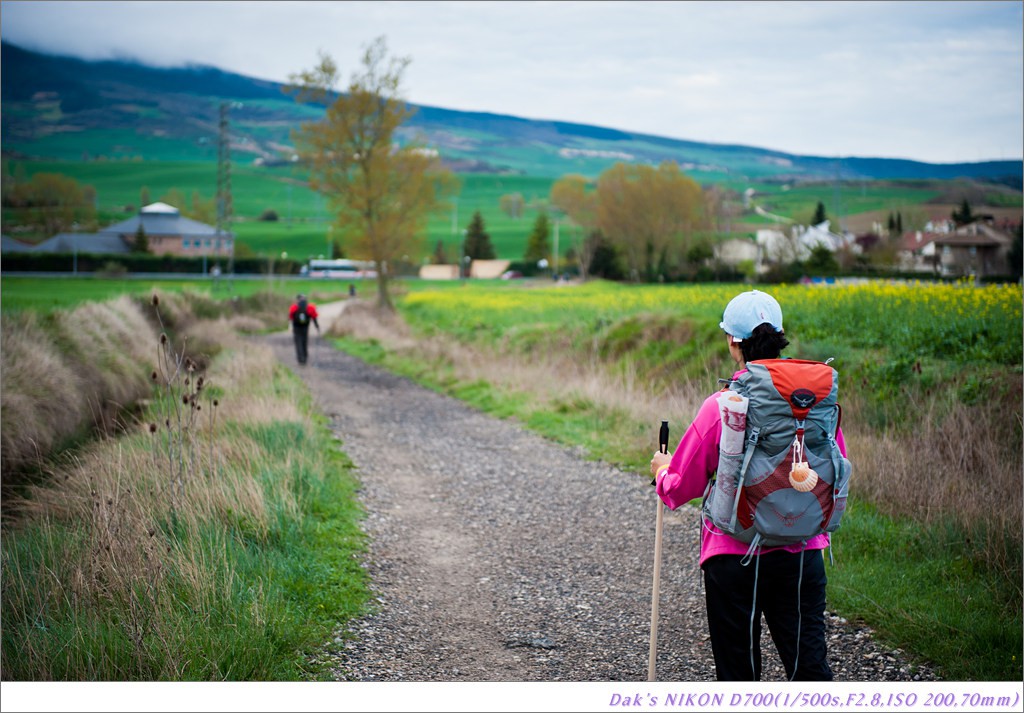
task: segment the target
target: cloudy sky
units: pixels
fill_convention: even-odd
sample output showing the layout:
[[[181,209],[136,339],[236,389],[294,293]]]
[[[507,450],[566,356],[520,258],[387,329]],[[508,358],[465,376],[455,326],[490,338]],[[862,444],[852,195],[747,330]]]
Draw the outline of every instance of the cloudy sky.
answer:
[[[1024,25],[1021,2],[847,2],[613,1],[290,2],[127,2],[4,0],[0,12],[2,39],[27,48],[94,59],[129,58],[160,66],[203,64],[278,82],[316,62],[319,50],[333,56],[346,78],[356,69],[363,47],[383,35],[391,52],[412,59],[404,78],[405,97],[416,104],[598,125],[682,139],[750,145],[806,155],[906,158],[941,163],[1024,157]]]

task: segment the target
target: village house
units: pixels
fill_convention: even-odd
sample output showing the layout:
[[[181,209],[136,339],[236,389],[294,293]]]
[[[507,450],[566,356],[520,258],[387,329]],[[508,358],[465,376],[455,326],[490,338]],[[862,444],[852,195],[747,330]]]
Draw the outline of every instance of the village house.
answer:
[[[844,248],[848,248],[855,253],[861,252],[860,246],[855,243],[853,235],[845,232],[841,235],[830,230],[830,221],[827,220],[819,224],[810,226],[795,225],[790,227],[788,234],[778,229],[761,229],[756,232],[756,242],[758,249],[758,271],[763,272],[769,265],[807,260],[814,248],[822,246],[835,253]]]
[[[144,206],[136,216],[103,229],[97,234],[118,235],[129,245],[134,245],[140,224],[147,240],[150,253],[157,255],[171,255],[187,257],[212,256],[228,256],[232,254],[233,234],[229,233],[218,234],[215,227],[181,216],[178,208],[160,202]]]
[[[1003,275],[1009,274],[1009,253],[1014,239],[1008,231],[996,227],[991,220],[978,220],[948,232],[909,231],[903,235],[900,253],[901,269],[949,277]]]
[[[759,256],[759,249],[756,241],[749,238],[731,238],[713,245],[714,259],[721,264],[736,267],[745,262],[757,264]]]
[[[234,234],[227,232],[218,235],[215,227],[181,216],[179,209],[165,203],[158,202],[143,207],[136,216],[105,228],[95,233],[62,233],[34,246],[7,239],[3,244],[4,252],[90,253],[99,254],[131,252],[139,234],[140,225],[146,238],[149,253],[156,255],[170,255],[187,257],[218,256],[226,257],[232,255]]]

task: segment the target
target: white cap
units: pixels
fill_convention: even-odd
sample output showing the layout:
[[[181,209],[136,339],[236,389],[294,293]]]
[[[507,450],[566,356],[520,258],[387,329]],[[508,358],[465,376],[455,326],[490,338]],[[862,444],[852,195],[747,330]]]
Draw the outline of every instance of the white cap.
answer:
[[[738,295],[731,300],[725,309],[720,328],[733,337],[733,342],[740,342],[750,337],[756,327],[764,323],[768,323],[778,332],[783,332],[783,321],[781,307],[771,295],[757,290],[752,290]]]

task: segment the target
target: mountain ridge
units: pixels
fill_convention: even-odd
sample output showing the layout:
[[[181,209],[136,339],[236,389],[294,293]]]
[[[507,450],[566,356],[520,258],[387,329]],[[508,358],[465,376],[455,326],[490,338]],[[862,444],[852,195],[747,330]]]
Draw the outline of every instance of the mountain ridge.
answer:
[[[281,83],[250,77],[206,65],[160,68],[129,60],[90,60],[31,51],[5,41],[0,44],[0,96],[4,109],[0,117],[4,155],[71,160],[83,158],[140,158],[146,160],[215,160],[219,105],[231,101],[232,154],[235,160],[249,159],[257,163],[284,163],[289,159],[290,129],[319,116],[323,109],[297,103],[283,93]],[[943,164],[884,157],[829,157],[795,154],[740,144],[692,141],[574,122],[533,119],[489,112],[465,111],[409,103],[416,111],[398,137],[404,141],[421,135],[455,170],[555,176],[573,173],[595,176],[617,161],[655,163],[672,159],[701,181],[730,180],[939,179],[1020,180],[1024,159]]]

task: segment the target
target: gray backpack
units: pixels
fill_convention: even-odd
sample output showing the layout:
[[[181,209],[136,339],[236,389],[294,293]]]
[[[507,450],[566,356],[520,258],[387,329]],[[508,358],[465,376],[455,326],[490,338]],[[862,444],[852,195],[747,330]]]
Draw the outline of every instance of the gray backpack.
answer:
[[[724,414],[718,469],[705,494],[701,515],[722,531],[750,545],[751,553],[759,547],[802,543],[819,534],[836,531],[845,512],[852,466],[840,452],[835,438],[840,420],[840,407],[837,402],[838,373],[826,363],[793,359],[773,359],[748,362],[746,372],[730,383],[730,391],[724,391],[719,404],[736,405],[738,410]],[[745,418],[738,412],[745,406]]]

